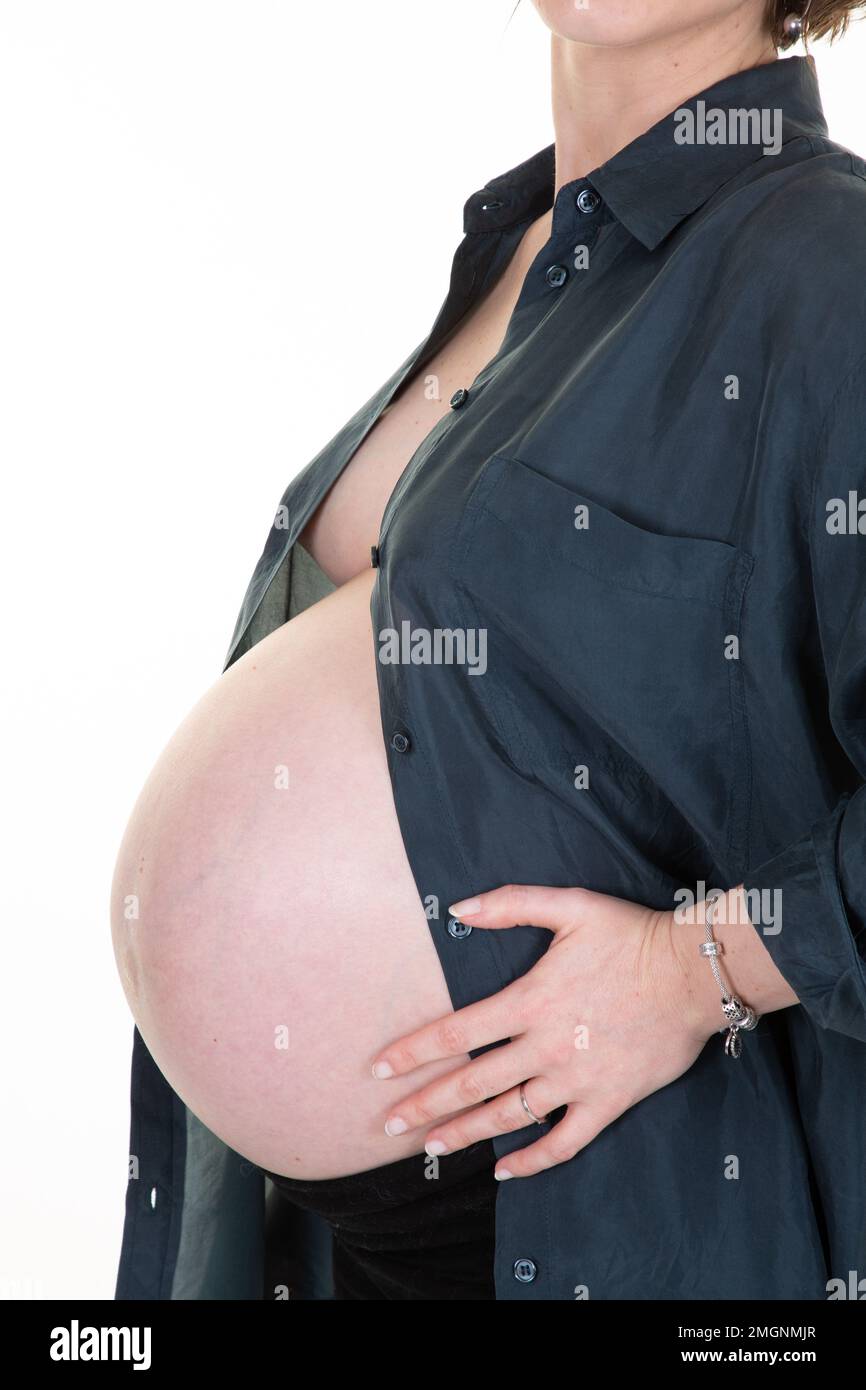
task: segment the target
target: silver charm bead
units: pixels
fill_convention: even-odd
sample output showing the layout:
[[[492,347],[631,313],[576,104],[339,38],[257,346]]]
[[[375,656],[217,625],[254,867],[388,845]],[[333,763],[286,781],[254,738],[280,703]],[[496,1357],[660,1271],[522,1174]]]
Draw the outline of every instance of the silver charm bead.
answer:
[[[742,1049],[742,1041],[740,1037],[739,1031],[736,1027],[732,1027],[729,1031],[725,1043],[725,1055],[737,1060],[740,1057]]]
[[[740,1000],[733,996],[727,996],[722,999],[722,1010],[730,1025],[740,1026],[741,1020],[745,1017],[745,1010]]]

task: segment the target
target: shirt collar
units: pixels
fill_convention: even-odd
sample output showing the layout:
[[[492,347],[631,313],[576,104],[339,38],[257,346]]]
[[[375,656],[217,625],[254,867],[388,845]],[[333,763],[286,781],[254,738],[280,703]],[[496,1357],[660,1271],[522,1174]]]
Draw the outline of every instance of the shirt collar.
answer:
[[[773,160],[774,154],[764,154],[763,142],[679,143],[674,136],[683,126],[682,110],[691,110],[699,131],[712,111],[758,110],[781,122],[781,144],[803,137],[826,137],[827,130],[812,56],[781,59],[731,75],[687,100],[599,167],[560,188],[555,203],[570,205],[579,189],[589,184],[600,195],[617,219],[650,250],[733,176],[759,159]],[[469,232],[499,230],[540,216],[552,206],[555,175],[555,147],[552,143],[512,169],[496,177],[469,198],[464,207],[464,231]]]

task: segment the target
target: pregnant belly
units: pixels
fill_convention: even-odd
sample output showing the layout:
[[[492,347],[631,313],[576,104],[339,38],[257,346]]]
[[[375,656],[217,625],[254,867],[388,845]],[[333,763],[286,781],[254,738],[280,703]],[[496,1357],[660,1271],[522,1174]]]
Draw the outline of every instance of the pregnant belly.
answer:
[[[322,1178],[358,1172],[423,1150],[424,1133],[392,1138],[383,1133],[390,1106],[421,1084],[465,1062],[463,1058],[427,1065],[408,1078],[377,1082],[371,1075],[371,1060],[388,1041],[452,1010],[451,1002],[396,821],[381,729],[369,605],[374,570],[360,575],[258,643],[223,674],[190,713],[162,754],[139,797],[121,845],[112,890],[112,933],[121,980],[139,1029],[158,1067],[191,1110],[226,1143],[259,1166],[288,1176]]]

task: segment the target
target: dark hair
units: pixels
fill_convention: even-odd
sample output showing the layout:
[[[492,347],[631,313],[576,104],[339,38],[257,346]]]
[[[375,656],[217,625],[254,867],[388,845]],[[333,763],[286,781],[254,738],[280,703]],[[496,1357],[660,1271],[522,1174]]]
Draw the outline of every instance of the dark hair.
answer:
[[[773,41],[777,48],[784,50],[796,42],[796,37],[785,34],[783,26],[787,15],[799,16],[806,12],[802,27],[804,40],[816,39],[827,36],[832,40],[843,34],[855,12],[864,8],[863,0],[812,0],[807,11],[807,0],[767,0],[767,19]]]
[[[798,36],[785,34],[784,21],[789,15],[800,16],[805,15],[802,27],[802,37],[806,42],[828,36],[831,41],[844,34],[851,18],[859,17],[854,12],[866,9],[866,0],[812,0],[810,5],[807,0],[766,0],[766,16],[772,39],[777,49],[785,50],[798,41]],[[513,16],[520,4],[520,0],[515,0]]]

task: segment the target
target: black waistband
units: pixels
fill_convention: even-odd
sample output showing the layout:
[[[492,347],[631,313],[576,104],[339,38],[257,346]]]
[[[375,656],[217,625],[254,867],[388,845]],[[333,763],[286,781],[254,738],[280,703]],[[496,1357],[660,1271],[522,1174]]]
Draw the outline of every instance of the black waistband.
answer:
[[[432,1299],[494,1298],[493,1269],[496,1185],[493,1173],[495,1154],[491,1140],[437,1159],[421,1154],[351,1176],[318,1180],[294,1179],[271,1173],[266,1175],[293,1204],[325,1218],[335,1234],[334,1264],[338,1298]]]

